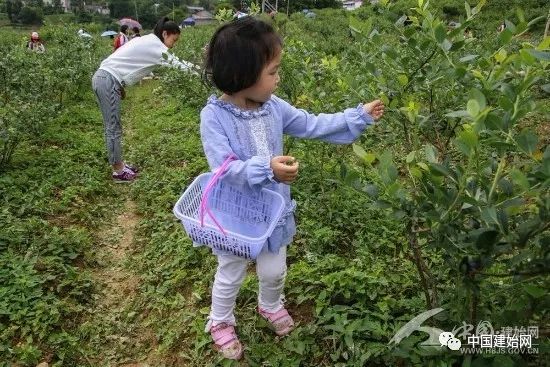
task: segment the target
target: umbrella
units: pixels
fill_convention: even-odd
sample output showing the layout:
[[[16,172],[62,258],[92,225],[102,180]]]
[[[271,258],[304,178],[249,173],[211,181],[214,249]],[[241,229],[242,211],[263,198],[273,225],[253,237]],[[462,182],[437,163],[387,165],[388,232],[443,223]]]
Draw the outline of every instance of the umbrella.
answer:
[[[140,29],[142,29],[142,28],[141,24],[137,21],[131,18],[126,17],[119,20],[117,23],[122,26],[122,25],[126,25],[130,28],[132,28],[136,27]]]
[[[118,34],[119,33],[111,30],[108,30],[104,32],[101,35],[102,37],[113,36]]]
[[[187,17],[189,18],[184,19],[182,23],[184,24],[182,25],[195,25],[195,19],[191,17]]]

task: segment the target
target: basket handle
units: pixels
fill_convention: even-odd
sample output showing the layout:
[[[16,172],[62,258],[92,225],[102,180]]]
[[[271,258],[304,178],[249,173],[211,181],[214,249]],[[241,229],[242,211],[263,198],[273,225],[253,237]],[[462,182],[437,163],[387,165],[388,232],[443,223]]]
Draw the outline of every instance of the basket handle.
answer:
[[[201,227],[204,227],[204,220],[205,214],[208,214],[223,234],[226,236],[226,233],[222,226],[219,224],[211,212],[207,205],[210,193],[219,179],[225,172],[228,166],[231,162],[237,158],[235,154],[231,153],[222,164],[211,179],[205,189],[202,196],[200,205],[199,212],[201,223]]]

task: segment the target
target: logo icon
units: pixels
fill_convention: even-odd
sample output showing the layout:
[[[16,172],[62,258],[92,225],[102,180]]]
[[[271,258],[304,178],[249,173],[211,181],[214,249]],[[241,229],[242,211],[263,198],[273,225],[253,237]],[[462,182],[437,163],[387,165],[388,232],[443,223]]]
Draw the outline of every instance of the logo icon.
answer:
[[[435,327],[423,326],[421,325],[428,319],[444,310],[443,308],[435,308],[424,312],[414,318],[402,327],[399,330],[390,341],[389,344],[397,345],[405,338],[411,335],[415,331],[421,331],[426,333],[430,336],[420,344],[420,346],[427,347],[439,346],[441,347],[445,346],[454,351],[461,349],[461,341],[455,337],[453,333],[444,331]]]
[[[439,337],[444,331],[434,327],[421,326],[425,321],[444,310],[443,308],[435,308],[424,312],[414,318],[406,324],[401,328],[399,330],[390,341],[389,344],[397,345],[405,338],[411,335],[415,331],[421,331],[427,333],[430,337],[419,345],[430,347],[439,345],[438,342]]]
[[[442,332],[439,336],[439,341],[441,346],[446,346],[450,349],[455,351],[460,349],[461,345],[461,341],[454,336],[452,332]]]

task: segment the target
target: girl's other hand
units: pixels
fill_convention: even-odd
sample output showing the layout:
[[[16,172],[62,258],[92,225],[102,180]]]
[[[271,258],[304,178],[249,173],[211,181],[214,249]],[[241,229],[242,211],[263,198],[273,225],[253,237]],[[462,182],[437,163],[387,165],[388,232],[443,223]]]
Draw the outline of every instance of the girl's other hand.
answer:
[[[292,183],[296,178],[298,174],[299,163],[295,159],[294,157],[288,156],[277,156],[271,159],[271,167],[273,171],[275,177],[278,181],[283,183],[288,184]]]
[[[384,103],[380,100],[374,100],[374,101],[364,104],[363,107],[364,112],[370,115],[376,121],[380,119],[383,116],[384,112]]]

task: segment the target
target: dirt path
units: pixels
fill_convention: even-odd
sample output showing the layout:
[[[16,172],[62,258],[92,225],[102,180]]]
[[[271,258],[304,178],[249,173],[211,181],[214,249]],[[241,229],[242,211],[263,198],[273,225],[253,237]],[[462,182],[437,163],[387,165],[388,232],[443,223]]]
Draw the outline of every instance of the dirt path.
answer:
[[[111,228],[107,228],[100,234],[101,242],[104,246],[98,250],[97,257],[103,263],[105,267],[99,269],[95,272],[94,276],[101,288],[100,297],[98,301],[97,308],[99,312],[109,312],[109,310],[119,308],[128,302],[129,299],[133,299],[139,279],[125,269],[124,264],[131,250],[137,224],[140,216],[136,215],[135,204],[131,199],[127,199],[122,211],[113,222],[114,224]]]
[[[138,296],[139,288],[141,280],[139,274],[135,274],[131,269],[132,255],[136,253],[135,239],[140,218],[136,203],[131,197],[131,188],[128,184],[117,185],[119,210],[108,224],[101,228],[96,235],[97,248],[95,255],[97,263],[92,272],[96,289],[95,300],[88,323],[90,324],[90,346],[88,364],[92,366],[119,367],[146,367],[158,365],[152,361],[156,350],[157,342],[154,333],[146,326],[142,324]],[[128,145],[124,148],[127,156],[130,151],[130,146],[135,132],[132,123],[133,103],[125,103],[123,107],[124,135],[123,139]]]

